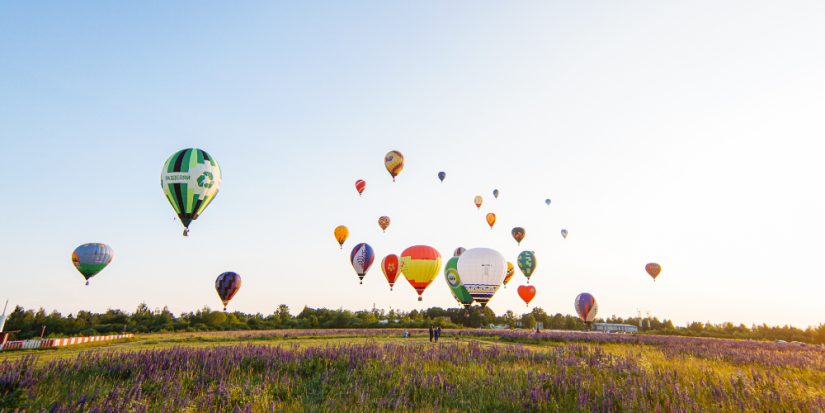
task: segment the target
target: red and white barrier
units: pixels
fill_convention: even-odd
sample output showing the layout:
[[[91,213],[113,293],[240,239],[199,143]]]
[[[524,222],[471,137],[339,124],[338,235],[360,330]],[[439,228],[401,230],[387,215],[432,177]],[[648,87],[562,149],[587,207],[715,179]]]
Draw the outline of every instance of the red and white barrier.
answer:
[[[94,337],[82,337],[62,338],[54,339],[14,341],[8,342],[0,346],[0,350],[21,349],[33,349],[47,347],[65,346],[70,345],[92,342],[114,340],[133,337],[133,334],[123,334],[121,335],[93,336]]]

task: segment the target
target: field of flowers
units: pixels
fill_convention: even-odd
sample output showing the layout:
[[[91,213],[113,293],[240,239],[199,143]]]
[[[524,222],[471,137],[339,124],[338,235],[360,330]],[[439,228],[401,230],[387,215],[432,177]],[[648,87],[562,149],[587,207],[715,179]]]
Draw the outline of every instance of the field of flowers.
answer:
[[[36,353],[0,361],[0,412],[264,412],[277,411],[354,412],[401,411],[449,412],[511,412],[534,411],[563,412],[825,412],[825,353],[824,349],[767,343],[671,337],[555,332],[448,331],[439,344],[431,344],[421,334],[411,339],[398,338],[398,330],[321,330],[316,332],[274,331],[228,337],[221,345],[188,346],[184,343],[155,349],[83,351],[73,356],[38,362]],[[346,336],[347,341],[331,341]]]

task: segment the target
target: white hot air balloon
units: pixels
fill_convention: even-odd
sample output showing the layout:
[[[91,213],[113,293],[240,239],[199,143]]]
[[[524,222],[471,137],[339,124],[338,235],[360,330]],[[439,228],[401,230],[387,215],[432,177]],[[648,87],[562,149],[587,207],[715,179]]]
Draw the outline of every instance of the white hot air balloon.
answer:
[[[507,270],[507,262],[505,258],[502,254],[495,250],[487,248],[473,248],[465,251],[459,258],[457,266],[462,282],[474,300],[480,304],[484,308],[503,283]]]

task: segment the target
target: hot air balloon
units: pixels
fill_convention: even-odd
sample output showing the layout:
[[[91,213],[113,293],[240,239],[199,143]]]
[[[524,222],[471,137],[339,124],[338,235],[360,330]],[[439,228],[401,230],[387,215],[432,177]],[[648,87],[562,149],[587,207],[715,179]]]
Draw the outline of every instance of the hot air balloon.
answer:
[[[503,255],[495,250],[487,248],[474,248],[466,251],[459,258],[457,268],[464,285],[474,300],[480,304],[483,310],[502,284],[506,274],[507,267],[507,263]]]
[[[346,240],[347,239],[349,234],[348,229],[347,227],[342,225],[335,228],[334,233],[334,235],[339,244],[341,250],[343,244]]]
[[[655,263],[650,263],[645,266],[645,269],[649,275],[653,278],[654,282],[655,282],[657,278],[661,271],[661,267],[659,264]]]
[[[389,151],[385,156],[385,166],[388,171],[393,178],[393,182],[395,182],[395,178],[400,172],[404,166],[404,157],[400,152],[396,151]]]
[[[481,206],[483,202],[483,198],[481,196],[477,196],[474,198],[474,202],[475,204],[478,208],[480,211],[480,206]]]
[[[507,269],[505,277],[503,281],[503,284],[506,289],[506,287],[507,283],[511,280],[514,275],[514,266],[511,262],[507,262]]]
[[[588,293],[581,293],[576,298],[574,303],[575,309],[580,318],[586,323],[589,329],[598,312],[598,304],[593,296]]]
[[[442,183],[446,176],[446,173],[444,172],[439,172],[438,175],[438,177]]]
[[[234,272],[224,272],[217,277],[215,284],[216,290],[224,306],[224,311],[226,311],[226,307],[230,301],[241,287],[241,283],[242,281],[240,275]]]
[[[390,218],[386,216],[381,216],[378,221],[379,225],[385,233],[385,230],[389,227],[390,223]]]
[[[444,270],[445,279],[453,295],[459,303],[463,305],[467,310],[472,305],[473,299],[469,292],[463,284],[459,275],[457,267],[459,257],[454,256],[449,259],[445,265]]]
[[[400,270],[404,276],[419,295],[418,301],[423,301],[421,296],[426,288],[431,284],[440,271],[442,260],[440,255],[437,250],[428,246],[418,245],[407,248],[403,251],[400,260]]]
[[[545,202],[548,206],[551,204],[551,200],[550,199],[546,199]]]
[[[568,231],[566,229],[562,229],[561,231],[561,235],[562,235],[565,240],[568,234]]]
[[[72,254],[72,262],[78,271],[83,275],[86,280],[86,285],[89,286],[89,279],[104,269],[111,261],[113,257],[113,249],[107,245],[99,243],[88,243],[77,247]]]
[[[537,262],[536,257],[534,252],[530,251],[524,251],[518,256],[518,260],[517,262],[520,269],[527,279],[528,285],[531,277],[535,270],[537,266]]]
[[[454,256],[460,256],[464,251],[465,253],[466,249],[462,247],[458,247],[454,252]]]
[[[486,220],[492,231],[494,225],[496,221],[496,215],[493,213],[488,213],[486,216]]]
[[[356,189],[359,194],[359,198],[360,197],[366,186],[366,182],[364,180],[360,180],[360,179],[356,181],[355,185]]]
[[[399,264],[399,260],[398,256],[394,254],[390,254],[382,259],[381,266],[382,271],[389,284],[392,292],[394,284],[398,278]]]
[[[204,151],[199,149],[189,148],[177,152],[170,156],[165,163],[161,172],[161,186],[165,195],[185,227],[183,235],[188,236],[190,223],[198,218],[217,195],[221,184],[221,170],[216,160]]]
[[[363,284],[363,279],[374,261],[374,252],[371,246],[365,243],[362,243],[355,246],[351,253],[351,262],[354,269],[359,277],[360,284]]]
[[[520,227],[514,227],[511,232],[513,237],[517,242],[519,246],[521,244],[520,243],[524,238],[526,234],[524,228]]]
[[[536,290],[534,286],[522,286],[517,287],[518,294],[526,304],[527,307],[529,304],[535,296]]]
[[[494,189],[493,194],[496,199],[497,199],[498,195],[499,195],[499,191],[498,189]]]

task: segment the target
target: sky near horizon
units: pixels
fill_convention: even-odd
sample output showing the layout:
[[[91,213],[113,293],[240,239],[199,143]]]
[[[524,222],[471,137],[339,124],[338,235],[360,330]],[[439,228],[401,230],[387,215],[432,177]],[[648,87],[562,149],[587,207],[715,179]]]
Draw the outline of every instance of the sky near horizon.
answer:
[[[639,308],[683,326],[687,321],[815,325],[824,321],[825,211],[825,3],[748,1],[713,2],[278,2],[2,3],[0,10],[0,174],[5,177],[0,248],[5,266],[0,297],[15,305],[70,313],[118,308],[131,312],[143,301],[152,308],[167,306],[175,313],[220,305],[213,280],[223,271],[238,271],[244,283],[228,309],[268,314],[285,302],[296,314],[302,307],[412,309],[456,306],[440,273],[421,301],[403,278],[391,293],[379,267],[381,257],[421,243],[436,248],[446,261],[456,247],[493,247],[514,263],[521,250],[536,251],[538,267],[531,281],[538,293],[528,309],[515,292],[526,280],[520,272],[488,304],[498,315],[509,309],[521,315],[537,305],[549,313],[572,314],[575,295],[589,291],[600,303],[600,316],[633,316]],[[189,146],[203,149],[219,161],[224,176],[221,191],[185,237],[159,186],[159,172],[167,156]],[[113,262],[86,286],[69,258],[78,244],[103,242],[115,249]],[[361,286],[349,262],[349,250],[361,241],[374,247],[377,259]],[[382,164],[389,150],[402,151],[407,164],[394,183]],[[351,235],[341,251],[331,233],[337,225],[348,225]],[[649,261],[664,268],[655,284],[643,269]],[[520,247],[509,234],[515,225],[527,229]],[[393,220],[385,234],[376,222],[382,214]],[[368,182],[362,198],[353,187],[357,178]],[[483,217],[495,212],[499,220],[491,231]],[[480,212],[472,203],[476,194],[485,197]]]

